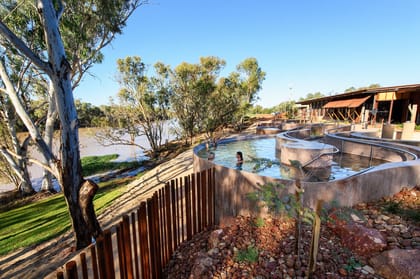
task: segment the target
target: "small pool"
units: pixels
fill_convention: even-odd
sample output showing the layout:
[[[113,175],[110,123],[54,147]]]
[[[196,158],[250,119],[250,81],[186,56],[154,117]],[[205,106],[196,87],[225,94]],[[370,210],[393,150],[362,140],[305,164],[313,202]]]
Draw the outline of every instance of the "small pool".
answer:
[[[236,168],[236,152],[239,151],[243,152],[244,161],[242,168],[243,171],[258,173],[259,175],[277,178],[288,179],[296,177],[296,172],[300,172],[299,170],[288,166],[281,166],[279,158],[276,157],[275,144],[276,139],[274,137],[270,138],[254,139],[228,142],[219,144],[216,149],[210,149],[215,155],[214,163],[227,167]],[[352,175],[367,168],[385,163],[386,161],[354,155],[339,153],[334,156],[331,168],[314,171],[309,171],[303,174],[308,180],[319,181],[332,180],[344,178]],[[202,149],[196,154],[202,158],[207,158],[208,154],[207,150]]]

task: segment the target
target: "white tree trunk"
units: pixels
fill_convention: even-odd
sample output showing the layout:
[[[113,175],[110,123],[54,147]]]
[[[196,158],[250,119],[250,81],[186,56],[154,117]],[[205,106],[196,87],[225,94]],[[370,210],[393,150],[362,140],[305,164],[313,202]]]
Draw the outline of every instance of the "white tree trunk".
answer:
[[[0,60],[0,75],[6,87],[6,92],[9,96],[10,100],[13,105],[16,112],[28,130],[31,137],[34,141],[39,147],[47,162],[55,159],[51,151],[47,146],[43,140],[36,126],[30,117],[29,113],[25,109],[23,104],[14,88],[14,87],[9,78],[3,63]],[[2,31],[0,28],[0,32]]]
[[[49,86],[49,93],[48,97],[49,99],[49,103],[47,117],[45,126],[45,130],[44,139],[48,147],[53,150],[54,125],[57,116],[55,96],[52,90],[53,88],[51,83]],[[52,180],[52,174],[47,170],[43,168],[43,176],[41,188],[42,191],[54,192],[54,186]],[[44,160],[44,165],[49,163]]]
[[[48,145],[41,136],[39,131],[25,110],[9,79],[4,80],[7,91],[15,109],[30,133],[31,137],[39,147],[61,187],[63,191],[69,211],[76,242],[76,249],[84,248],[91,243],[91,236],[96,236],[101,232],[94,214],[85,219],[83,213],[88,208],[93,209],[92,200],[94,196],[83,194],[83,206],[79,202],[79,192],[84,181],[81,174],[81,164],[79,146],[77,113],[74,102],[70,75],[71,69],[66,57],[63,43],[59,30],[59,19],[63,11],[62,1],[37,0],[36,5],[44,31],[45,44],[47,48],[48,62],[43,61],[21,40],[0,20],[0,34],[11,43],[22,53],[32,61],[38,68],[49,76],[51,83],[61,127],[60,150],[59,155],[55,157]],[[58,8],[57,12],[54,7],[55,3]],[[95,192],[88,190],[88,194]],[[7,75],[3,67],[5,77]]]
[[[14,114],[10,112],[9,108],[6,107],[3,114],[12,143],[14,153],[20,156],[19,158],[11,156],[9,152],[5,150],[1,151],[4,157],[16,175],[20,180],[18,185],[16,185],[18,189],[22,191],[23,194],[31,194],[35,192],[34,188],[32,186],[31,178],[30,178],[28,169],[28,165],[25,161],[28,149],[29,138],[25,139],[21,145],[18,138],[16,130],[16,120]]]
[[[43,24],[49,61],[52,72],[50,76],[55,97],[58,115],[60,120],[61,128],[60,157],[59,170],[59,175],[56,176],[63,190],[71,216],[73,229],[75,233],[76,245],[78,249],[85,247],[91,243],[91,237],[93,233],[88,229],[88,225],[83,217],[82,209],[79,203],[79,191],[84,181],[81,174],[81,164],[79,147],[78,124],[77,113],[73,97],[71,82],[71,71],[69,63],[66,59],[64,46],[59,31],[59,18],[62,11],[55,11],[52,1],[44,0],[37,0],[37,7]]]

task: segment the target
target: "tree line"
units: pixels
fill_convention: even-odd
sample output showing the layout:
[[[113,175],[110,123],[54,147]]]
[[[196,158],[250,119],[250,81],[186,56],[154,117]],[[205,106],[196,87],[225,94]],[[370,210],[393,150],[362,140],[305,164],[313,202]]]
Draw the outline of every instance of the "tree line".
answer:
[[[175,120],[177,129],[173,131],[188,143],[191,143],[194,136],[204,133],[209,138],[213,138],[216,131],[228,125],[240,127],[246,114],[256,99],[265,77],[265,72],[261,70],[255,58],[247,58],[237,66],[235,71],[224,77],[219,75],[226,64],[224,60],[213,56],[201,57],[199,63],[190,63],[184,62],[173,68],[160,62],[154,63],[152,70],[138,55],[117,60],[118,80],[120,87],[116,100],[111,102],[105,113],[105,124],[108,128],[96,136],[103,142],[125,144],[134,144],[134,137],[142,135],[146,136],[150,145],[152,154],[157,154],[161,148],[165,122],[169,119]],[[126,140],[119,135],[130,134],[130,139]]]

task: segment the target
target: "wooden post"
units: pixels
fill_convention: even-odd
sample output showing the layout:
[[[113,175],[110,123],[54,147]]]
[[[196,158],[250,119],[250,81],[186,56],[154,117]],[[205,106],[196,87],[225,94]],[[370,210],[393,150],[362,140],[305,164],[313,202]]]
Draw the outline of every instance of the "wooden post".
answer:
[[[316,205],[316,209],[314,215],[314,220],[313,227],[311,244],[309,257],[309,279],[314,271],[315,271],[316,267],[316,261],[319,245],[321,223],[321,221],[320,217],[322,208],[323,201],[322,200],[318,200]]]
[[[388,120],[388,124],[391,124],[391,118],[393,110],[394,100],[392,99],[391,101],[389,113]]]

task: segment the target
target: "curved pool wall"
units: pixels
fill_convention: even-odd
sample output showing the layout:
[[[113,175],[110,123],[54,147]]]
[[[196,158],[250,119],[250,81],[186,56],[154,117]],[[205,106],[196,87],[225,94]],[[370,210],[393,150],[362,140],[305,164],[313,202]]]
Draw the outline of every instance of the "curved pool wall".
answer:
[[[358,203],[371,201],[395,194],[405,187],[410,188],[420,185],[420,160],[401,161],[401,155],[392,155],[388,151],[386,157],[378,150],[371,155],[381,158],[397,158],[397,162],[386,163],[369,169],[351,177],[325,182],[314,182],[300,181],[301,186],[304,190],[303,201],[305,206],[314,208],[318,200],[323,200],[327,205],[333,203],[343,206],[352,206]],[[296,185],[296,180],[279,179],[263,176],[218,165],[198,156],[197,152],[206,146],[201,144],[194,148],[193,157],[193,168],[195,173],[210,168],[214,168],[216,194],[216,221],[220,224],[239,215],[264,214],[264,208],[247,198],[248,194],[261,190],[261,185],[269,183],[284,185],[277,189],[279,197],[295,193]],[[220,141],[220,143],[242,140],[255,139],[268,136],[241,136]],[[372,146],[367,144],[358,144],[357,149],[360,154],[371,154]],[[337,145],[346,146],[352,150],[356,150],[352,142],[353,148],[345,140],[336,138],[328,143],[334,145],[333,140]]]
[[[281,133],[276,136],[276,146],[275,144],[276,154],[280,154],[280,163],[291,166],[291,160],[296,161],[306,167],[315,169],[322,168],[327,168],[331,166],[334,152],[337,151],[335,147],[331,145],[315,141],[303,140],[314,138],[313,128],[305,128],[298,130],[290,131]],[[319,137],[323,131],[321,130],[316,133]],[[319,155],[324,154],[323,157]]]

